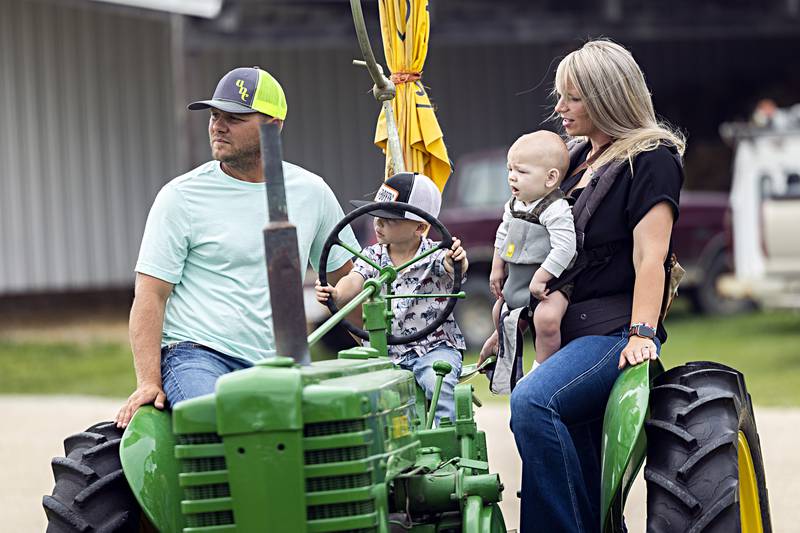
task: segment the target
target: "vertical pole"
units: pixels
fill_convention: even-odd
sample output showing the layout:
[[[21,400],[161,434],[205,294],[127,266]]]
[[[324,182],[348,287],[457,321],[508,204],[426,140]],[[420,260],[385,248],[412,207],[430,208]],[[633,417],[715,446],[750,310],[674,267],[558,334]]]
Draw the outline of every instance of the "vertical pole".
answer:
[[[186,90],[187,84],[186,51],[185,47],[186,37],[186,18],[180,14],[172,14],[170,18],[170,50],[172,69],[173,103],[176,132],[176,145],[175,162],[178,174],[186,172],[190,166],[190,145],[189,116],[185,107],[188,98]]]
[[[263,231],[276,350],[277,355],[292,357],[298,363],[304,365],[311,364],[307,339],[306,324],[296,228],[289,222],[282,165],[282,151],[279,125],[274,123],[265,123],[260,125],[260,133],[262,168],[266,186],[269,220]]]

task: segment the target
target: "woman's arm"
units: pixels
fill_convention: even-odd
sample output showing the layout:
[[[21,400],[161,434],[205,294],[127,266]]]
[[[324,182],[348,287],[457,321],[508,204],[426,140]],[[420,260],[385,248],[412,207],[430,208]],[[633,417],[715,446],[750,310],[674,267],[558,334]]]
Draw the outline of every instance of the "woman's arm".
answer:
[[[674,217],[672,205],[665,201],[657,204],[650,209],[633,229],[633,262],[635,270],[635,279],[631,322],[657,325],[662,301],[665,278],[664,264],[668,251]],[[634,365],[649,359],[655,359],[657,355],[655,343],[650,339],[632,336],[620,355],[619,368],[623,368],[628,364]]]

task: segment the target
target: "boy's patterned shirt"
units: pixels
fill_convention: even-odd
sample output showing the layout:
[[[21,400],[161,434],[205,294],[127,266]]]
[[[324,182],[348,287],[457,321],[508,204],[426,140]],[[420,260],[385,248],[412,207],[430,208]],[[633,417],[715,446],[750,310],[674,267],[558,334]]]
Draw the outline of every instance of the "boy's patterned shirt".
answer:
[[[444,268],[445,250],[439,250],[403,270],[392,284],[393,294],[436,294],[451,293],[454,281]],[[408,335],[416,332],[433,322],[447,304],[448,298],[399,298],[390,300],[394,316],[391,333],[395,335]],[[389,354],[395,362],[411,357],[423,356],[434,347],[443,344],[462,351],[466,349],[464,337],[451,314],[439,328],[424,338],[409,344],[388,346]],[[386,245],[376,244],[362,250],[363,255],[382,267],[393,265]],[[367,279],[379,277],[380,272],[360,258],[355,261],[353,270]],[[439,244],[423,237],[416,255],[424,253]]]

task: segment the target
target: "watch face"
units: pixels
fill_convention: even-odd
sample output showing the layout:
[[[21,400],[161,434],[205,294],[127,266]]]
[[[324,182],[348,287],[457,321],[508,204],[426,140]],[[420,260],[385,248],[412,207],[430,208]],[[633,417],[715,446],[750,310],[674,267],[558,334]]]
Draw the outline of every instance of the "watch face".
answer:
[[[642,324],[638,324],[631,327],[629,335],[634,335],[651,339],[655,337],[655,330],[647,325]]]

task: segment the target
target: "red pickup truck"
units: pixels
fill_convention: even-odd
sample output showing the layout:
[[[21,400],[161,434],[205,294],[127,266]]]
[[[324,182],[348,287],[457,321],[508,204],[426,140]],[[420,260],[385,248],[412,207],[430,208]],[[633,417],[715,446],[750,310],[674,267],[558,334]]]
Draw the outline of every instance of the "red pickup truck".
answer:
[[[455,311],[457,319],[467,337],[468,346],[477,350],[491,331],[490,311],[493,299],[488,290],[488,278],[496,229],[500,222],[504,203],[511,197],[506,181],[506,149],[497,149],[464,156],[458,160],[455,172],[445,189],[442,211],[439,218],[452,234],[461,238],[468,252],[470,269],[464,289],[468,298],[458,304]],[[689,298],[693,310],[702,313],[729,313],[741,310],[748,303],[723,297],[717,290],[717,279],[732,269],[728,193],[682,191],[680,216],[673,233],[673,248],[687,273],[680,287],[680,295]]]

